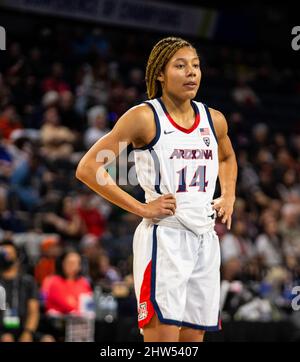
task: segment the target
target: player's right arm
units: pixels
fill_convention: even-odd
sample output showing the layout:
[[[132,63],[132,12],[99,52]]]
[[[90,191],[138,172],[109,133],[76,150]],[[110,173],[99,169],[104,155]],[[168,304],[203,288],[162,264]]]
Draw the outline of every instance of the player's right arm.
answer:
[[[129,109],[118,121],[112,130],[106,135],[97,141],[88,151],[79,162],[76,172],[76,177],[91,189],[104,198],[114,204],[130,212],[145,218],[153,218],[173,215],[175,213],[176,203],[175,197],[171,194],[164,195],[147,204],[142,203],[137,200],[119,187],[113,180],[105,168],[131,143],[135,146],[140,146],[149,143],[154,137],[156,131],[153,113],[149,106],[144,104]]]

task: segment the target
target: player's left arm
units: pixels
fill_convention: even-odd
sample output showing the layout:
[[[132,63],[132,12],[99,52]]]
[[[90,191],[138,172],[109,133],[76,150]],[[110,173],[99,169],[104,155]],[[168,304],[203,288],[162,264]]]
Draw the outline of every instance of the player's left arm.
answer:
[[[227,223],[227,229],[231,229],[231,220],[235,198],[235,192],[237,176],[237,164],[235,154],[230,140],[228,136],[228,128],[226,120],[224,116],[221,112],[210,108],[210,111],[216,134],[218,141],[219,172],[219,178],[221,189],[221,196],[213,201],[213,207],[217,212],[219,217],[222,217],[222,223]]]

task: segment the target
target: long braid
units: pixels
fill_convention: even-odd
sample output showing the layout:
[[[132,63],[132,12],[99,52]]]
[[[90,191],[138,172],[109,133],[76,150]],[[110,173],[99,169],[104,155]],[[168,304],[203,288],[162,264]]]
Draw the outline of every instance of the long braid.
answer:
[[[193,47],[189,42],[183,39],[175,37],[168,37],[159,41],[153,48],[151,52],[147,63],[146,72],[146,81],[148,98],[151,99],[155,98],[161,89],[160,83],[157,79],[158,75],[162,71],[169,60],[179,49],[186,46]]]

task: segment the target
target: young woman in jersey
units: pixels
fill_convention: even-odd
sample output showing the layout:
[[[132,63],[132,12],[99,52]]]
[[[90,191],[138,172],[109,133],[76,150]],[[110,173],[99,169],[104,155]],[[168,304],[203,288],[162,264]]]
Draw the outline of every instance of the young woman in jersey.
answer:
[[[219,240],[214,230],[216,213],[230,230],[234,201],[237,172],[236,158],[227,134],[227,124],[223,114],[194,100],[201,81],[200,60],[194,47],[182,38],[169,37],[159,41],[153,48],[149,57],[146,72],[147,91],[149,100],[128,110],[118,121],[111,132],[102,138],[87,152],[78,165],[76,177],[100,195],[116,205],[143,218],[135,233],[133,242],[135,291],[138,305],[138,324],[143,333],[145,342],[157,341],[202,342],[205,330],[219,330],[220,260]],[[117,186],[103,167],[114,157],[101,157],[101,152],[119,155],[121,142],[124,148],[131,143],[134,147],[136,171],[139,182],[145,191],[146,203],[141,203]],[[218,175],[221,187],[221,196],[213,201],[215,186]]]

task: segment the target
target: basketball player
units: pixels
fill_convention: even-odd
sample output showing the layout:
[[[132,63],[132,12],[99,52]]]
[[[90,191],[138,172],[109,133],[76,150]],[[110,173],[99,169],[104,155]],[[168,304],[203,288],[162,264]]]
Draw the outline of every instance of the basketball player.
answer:
[[[227,134],[227,124],[223,114],[199,102],[194,101],[201,79],[200,60],[194,47],[188,42],[180,38],[169,37],[159,41],[151,51],[146,70],[146,86],[149,100],[128,110],[118,121],[111,132],[102,138],[87,152],[78,165],[76,177],[100,195],[118,206],[144,218],[136,230],[133,242],[135,290],[138,304],[138,323],[146,342],[201,342],[206,330],[219,330],[220,262],[219,240],[213,228],[217,214],[230,230],[234,202],[237,171],[236,158]],[[134,147],[136,169],[139,182],[145,191],[146,203],[141,203],[117,186],[104,168],[106,160],[98,156],[100,151],[109,150],[118,155],[120,142]],[[216,181],[219,175],[222,195],[213,201]]]

